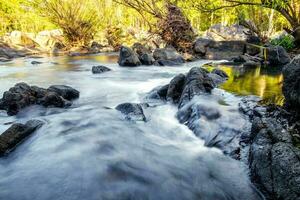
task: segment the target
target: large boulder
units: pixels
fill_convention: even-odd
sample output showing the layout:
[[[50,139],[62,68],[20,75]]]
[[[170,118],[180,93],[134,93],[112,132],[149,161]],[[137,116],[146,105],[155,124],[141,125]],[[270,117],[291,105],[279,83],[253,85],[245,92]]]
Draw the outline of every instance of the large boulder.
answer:
[[[153,51],[153,56],[156,61],[156,65],[163,66],[169,66],[180,65],[184,63],[185,61],[182,55],[181,55],[173,48],[157,48],[159,49],[155,49],[154,53]]]
[[[229,60],[235,57],[236,57],[240,56],[244,54],[246,50],[246,43],[243,41],[216,41],[208,39],[203,38],[199,38],[195,41],[193,49],[194,47],[194,53],[202,57],[202,58],[216,60],[222,60],[224,59]]]
[[[178,103],[180,99],[184,88],[185,78],[186,78],[184,74],[179,74],[171,80],[169,85],[168,88],[166,95],[166,100],[174,103]]]
[[[182,94],[179,101],[179,107],[183,106],[191,100],[194,96],[207,93],[210,93],[215,86],[213,79],[209,77],[208,73],[205,69],[197,67],[195,67],[190,70],[186,76],[185,81],[183,88]]]
[[[72,104],[71,100],[73,100],[79,97],[79,92],[71,87],[62,85],[57,85],[51,86],[47,89],[42,88],[35,86],[30,86],[25,83],[18,83],[3,94],[3,98],[0,101],[0,110],[6,110],[8,115],[15,115],[22,109],[31,105],[41,105],[47,107],[61,107],[61,108],[70,106]]]
[[[266,48],[266,58],[265,58],[268,65],[279,66],[277,65],[282,66],[288,64],[291,60],[290,56],[288,54],[284,48],[280,46],[271,46]]]
[[[125,119],[132,121],[146,121],[146,118],[144,114],[143,108],[141,104],[131,103],[121,103],[123,104],[119,104],[116,108],[116,110],[120,111],[121,113],[125,115]]]
[[[271,117],[256,117],[253,121],[252,129],[250,139],[250,146],[249,157],[250,171],[252,180],[260,190],[263,192],[267,199],[278,200],[284,199],[285,200],[294,200],[299,199],[300,183],[299,179],[300,175],[300,150],[293,145],[292,138],[288,130],[283,127],[284,122],[278,120],[273,118],[275,116],[273,113]]]
[[[209,45],[209,44],[213,42],[213,40],[202,38],[198,38],[195,42],[193,46],[194,50],[195,53],[198,54],[199,54],[203,56],[206,54],[207,48]]]
[[[41,49],[49,51],[50,50],[55,51],[55,50],[64,48],[63,42],[64,40],[64,38],[62,30],[58,30],[58,29],[56,30],[42,31],[37,34],[34,39],[34,41],[38,44]]]
[[[179,104],[179,107],[182,107],[191,100],[194,96],[202,94],[210,93],[214,87],[227,80],[228,76],[225,72],[219,69],[214,69],[211,73],[204,68],[194,67],[185,75],[181,74],[176,76],[171,80],[169,84],[156,88],[149,93],[148,98],[153,99],[158,99],[173,102],[171,103]]]
[[[283,74],[284,78],[283,85],[283,93],[285,97],[285,102],[286,106],[289,110],[300,111],[300,55],[296,56],[291,62],[284,67]]]
[[[122,46],[120,49],[119,59],[118,62],[120,66],[124,66],[133,67],[140,66],[142,64],[138,57],[137,53],[130,48],[128,47]]]
[[[248,39],[248,35],[246,33],[250,30],[243,26],[235,24],[236,25],[228,26],[224,26],[220,24],[216,24],[209,28],[204,34],[204,36],[205,38],[217,41],[245,41]]]
[[[140,43],[135,43],[132,47],[133,51],[135,51],[138,55],[139,59],[143,65],[153,65],[155,61],[151,52],[151,49]]]
[[[2,156],[8,153],[12,150],[18,145],[22,142],[23,142],[25,138],[32,134],[36,129],[40,128],[43,124],[43,122],[38,120],[31,120],[24,124],[16,123],[14,124],[8,129],[3,133],[0,136],[0,156]]]

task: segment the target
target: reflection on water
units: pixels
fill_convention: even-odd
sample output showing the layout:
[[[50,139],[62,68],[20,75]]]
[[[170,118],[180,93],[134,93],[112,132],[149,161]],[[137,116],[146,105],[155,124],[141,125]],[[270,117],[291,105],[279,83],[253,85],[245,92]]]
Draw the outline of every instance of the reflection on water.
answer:
[[[281,105],[283,104],[284,99],[281,88],[282,88],[283,77],[281,71],[278,67],[274,68],[254,66],[228,66],[220,65],[219,68],[225,71],[229,76],[229,80],[222,85],[221,84],[221,88],[233,93],[240,95],[256,95],[262,98],[265,104],[273,103]],[[213,67],[207,67],[211,69]]]

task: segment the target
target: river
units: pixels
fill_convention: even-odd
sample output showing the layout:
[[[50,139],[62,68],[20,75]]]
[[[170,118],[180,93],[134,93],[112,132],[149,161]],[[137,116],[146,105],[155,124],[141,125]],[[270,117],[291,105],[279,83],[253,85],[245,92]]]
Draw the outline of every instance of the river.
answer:
[[[16,116],[10,117],[4,112],[0,112],[0,133],[8,128],[7,122],[25,122],[31,119],[40,119],[46,123],[8,156],[0,159],[0,199],[7,200],[114,200],[160,200],[172,199],[187,200],[199,199],[204,200],[233,200],[244,199],[251,200],[262,199],[249,180],[247,166],[225,155],[219,149],[206,147],[203,140],[198,137],[184,125],[179,123],[176,118],[177,106],[168,103],[156,102],[156,106],[145,110],[147,122],[133,122],[124,120],[124,116],[113,108],[121,103],[128,102],[136,103],[143,102],[146,94],[154,88],[168,83],[177,73],[186,73],[191,67],[202,66],[206,61],[188,63],[180,67],[150,67],[124,68],[117,66],[115,55],[102,54],[78,57],[28,58],[17,59],[10,63],[0,64],[0,90],[1,94],[18,82],[24,82],[42,87],[47,87],[54,84],[62,84],[71,86],[80,91],[80,98],[69,108],[65,109],[34,106],[25,109]],[[242,95],[257,95],[269,102],[281,103],[282,94],[274,88],[281,84],[281,73],[255,68],[249,69],[221,66],[230,75],[230,79],[218,89],[214,89],[211,99],[199,97],[199,101],[216,106],[223,112],[218,123],[240,129],[247,127],[249,122],[238,110],[238,104]],[[92,74],[90,68],[95,65],[104,65],[113,70],[102,74]],[[217,128],[213,122],[201,121],[203,129],[213,133]],[[32,60],[43,62],[38,65],[31,65]]]

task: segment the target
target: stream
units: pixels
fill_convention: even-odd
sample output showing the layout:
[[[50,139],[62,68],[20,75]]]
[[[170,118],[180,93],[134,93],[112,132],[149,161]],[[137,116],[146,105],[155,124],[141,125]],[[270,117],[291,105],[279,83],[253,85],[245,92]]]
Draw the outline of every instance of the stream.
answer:
[[[0,133],[4,132],[11,125],[4,125],[9,122],[25,122],[31,119],[39,119],[45,122],[45,125],[14,150],[9,156],[0,158],[0,200],[7,200],[128,200],[167,200],[171,199],[186,200],[200,199],[205,200],[237,200],[241,199],[254,200],[264,199],[250,182],[246,165],[225,155],[219,149],[206,147],[204,141],[176,119],[177,106],[168,103],[155,102],[156,106],[145,109],[147,122],[134,122],[125,120],[123,115],[114,109],[118,104],[127,102],[134,103],[143,102],[146,94],[154,88],[166,84],[179,73],[187,73],[191,67],[204,65],[207,61],[197,61],[178,67],[148,67],[126,68],[118,67],[115,54],[102,54],[78,57],[22,58],[9,63],[0,64],[0,90],[1,94],[18,82],[24,82],[46,88],[51,85],[58,84],[68,85],[80,91],[80,98],[68,109],[33,106],[22,110],[17,116],[9,117],[4,111],[0,111]],[[242,130],[249,126],[249,122],[238,110],[238,105],[243,95],[258,95],[266,101],[281,104],[283,98],[279,86],[282,81],[282,73],[257,67],[248,68],[221,66],[230,76],[228,81],[213,91],[211,97],[198,97],[198,101],[218,108],[223,116],[216,122],[201,120],[203,129],[211,134],[218,130],[219,124],[237,130]],[[95,64],[108,66],[112,71],[101,74],[92,74],[91,69]],[[32,65],[31,61],[39,61],[43,64]]]

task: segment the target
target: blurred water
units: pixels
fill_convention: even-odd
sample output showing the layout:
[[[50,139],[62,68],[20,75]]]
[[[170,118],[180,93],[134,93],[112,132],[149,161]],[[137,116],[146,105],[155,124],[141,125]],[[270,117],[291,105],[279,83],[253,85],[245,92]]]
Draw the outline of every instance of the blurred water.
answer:
[[[167,200],[171,199],[186,200],[198,199],[205,200],[236,200],[241,199],[256,200],[261,198],[251,184],[248,177],[246,168],[239,162],[224,155],[218,149],[205,147],[204,142],[193,134],[185,125],[179,124],[175,117],[177,110],[176,106],[169,104],[164,104],[146,109],[145,113],[148,119],[147,123],[125,121],[121,114],[112,108],[123,102],[141,102],[146,94],[155,87],[168,83],[170,79],[179,73],[185,73],[192,67],[201,65],[206,61],[200,61],[188,64],[182,67],[153,67],[122,68],[113,63],[115,56],[97,55],[96,56],[43,58],[39,59],[21,59],[8,63],[0,65],[0,90],[1,94],[18,82],[26,82],[31,85],[47,87],[53,84],[63,84],[71,86],[80,91],[80,97],[69,109],[47,108],[36,106],[25,109],[15,117],[8,117],[4,112],[0,112],[0,133],[10,126],[4,124],[11,121],[24,122],[32,118],[44,120],[46,124],[23,143],[7,157],[0,159],[0,199],[7,200],[107,200],[145,200]],[[213,100],[218,95],[219,104],[214,101],[206,100],[207,104],[212,104],[227,113],[224,123],[234,123],[235,119],[243,117],[238,113],[237,106],[240,98],[218,89],[212,96]],[[102,64],[112,69],[111,72],[95,75],[91,74],[91,66]],[[203,125],[211,135],[214,129],[213,122],[202,121]],[[247,122],[240,119],[234,127],[241,130]],[[31,65],[32,60],[37,60],[44,63],[39,65]]]

